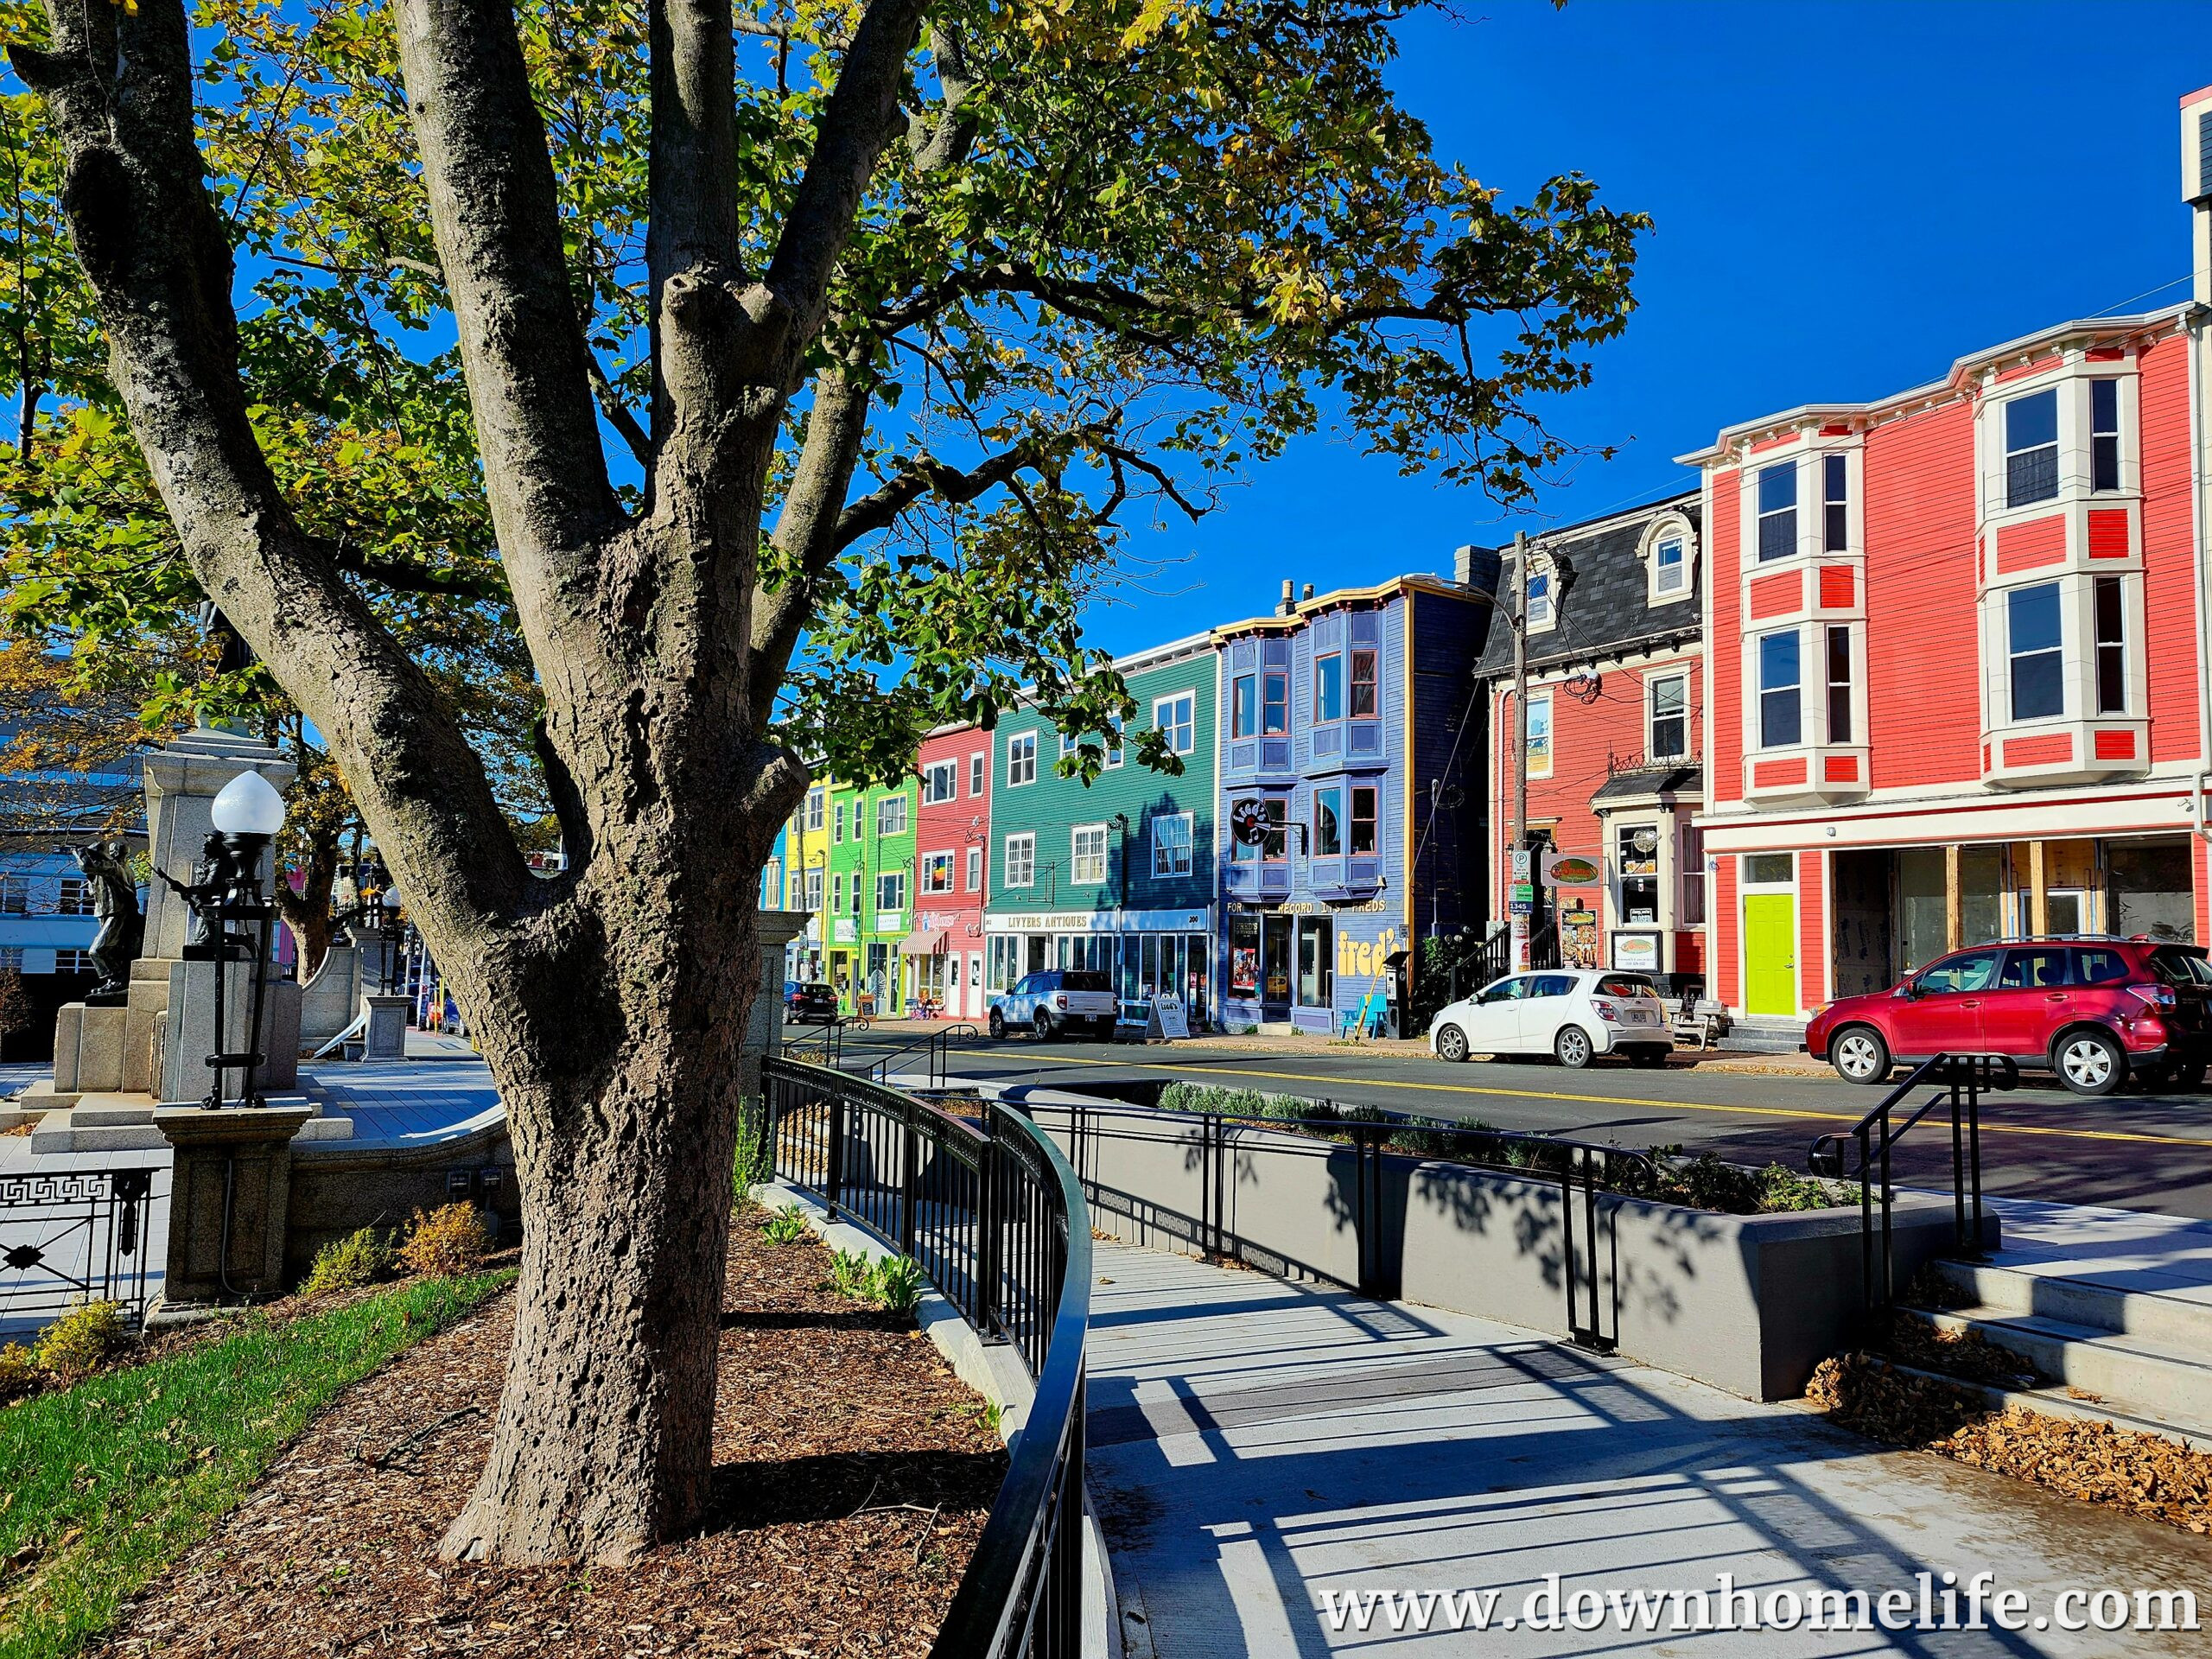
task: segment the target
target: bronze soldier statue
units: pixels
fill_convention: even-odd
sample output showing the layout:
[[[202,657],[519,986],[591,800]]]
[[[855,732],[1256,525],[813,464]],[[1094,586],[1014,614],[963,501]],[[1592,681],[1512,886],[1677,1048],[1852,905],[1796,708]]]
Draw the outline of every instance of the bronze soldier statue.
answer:
[[[127,994],[130,965],[143,944],[143,921],[129,864],[129,846],[122,840],[92,842],[67,848],[85,878],[95,915],[101,924],[88,953],[100,978],[86,1000],[112,1001]]]

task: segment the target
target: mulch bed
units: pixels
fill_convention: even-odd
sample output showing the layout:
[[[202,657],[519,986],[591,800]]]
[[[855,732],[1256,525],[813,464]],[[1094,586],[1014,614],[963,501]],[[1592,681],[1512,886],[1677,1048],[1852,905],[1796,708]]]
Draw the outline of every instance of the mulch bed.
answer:
[[[1926,1450],[1969,1465],[2027,1481],[2080,1501],[2133,1513],[2202,1535],[2212,1534],[2212,1455],[2159,1436],[2118,1429],[2106,1422],[2050,1415],[2016,1408],[1993,1411],[1980,1395],[1942,1381],[1898,1371],[1873,1355],[1851,1353],[1821,1362],[1807,1389],[1807,1400],[1840,1422],[1891,1446]]]
[[[660,1548],[630,1568],[520,1569],[439,1562],[435,1545],[482,1467],[512,1332],[512,1295],[416,1347],[344,1395],[271,1469],[247,1502],[126,1608],[104,1653],[129,1656],[431,1654],[808,1656],[925,1655],[972,1551],[1006,1465],[981,1398],[958,1381],[912,1325],[828,1292],[829,1254],[812,1236],[781,1248],[760,1237],[757,1213],[737,1218],[725,1294],[715,1511],[700,1536]]]

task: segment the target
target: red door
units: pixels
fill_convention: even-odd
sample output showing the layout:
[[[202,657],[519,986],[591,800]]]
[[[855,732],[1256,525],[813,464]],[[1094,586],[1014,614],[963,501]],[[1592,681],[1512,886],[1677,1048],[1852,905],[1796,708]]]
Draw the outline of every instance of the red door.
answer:
[[[1995,985],[1982,997],[1983,1046],[1987,1052],[2031,1059],[2042,1059],[2059,1024],[2071,1014],[2075,997],[2074,952],[2066,947],[2048,945],[2010,948]]]
[[[1922,1059],[1937,1053],[1980,1052],[1983,1046],[1982,1020],[1985,1001],[1999,974],[2002,950],[1993,947],[1961,952],[1932,963],[1909,983],[1917,994],[1896,998],[1891,1020],[1892,1056],[1901,1059]]]

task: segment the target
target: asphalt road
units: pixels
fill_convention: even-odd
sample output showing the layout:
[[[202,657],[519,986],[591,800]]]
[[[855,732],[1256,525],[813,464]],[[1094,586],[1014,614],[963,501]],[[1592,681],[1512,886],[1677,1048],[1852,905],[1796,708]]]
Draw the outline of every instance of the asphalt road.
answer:
[[[1778,1162],[1802,1172],[1815,1136],[1847,1128],[1881,1099],[1880,1092],[1827,1077],[1723,1073],[1681,1064],[1658,1072],[1604,1060],[1577,1072],[1548,1063],[1446,1063],[1414,1050],[1306,1049],[1260,1052],[1019,1039],[956,1046],[950,1065],[956,1076],[1101,1089],[1144,1079],[1179,1079],[1370,1104],[1446,1120],[1477,1121],[1501,1128],[1553,1132],[1626,1146],[1678,1145],[1745,1163]],[[1983,1110],[1982,1161],[1986,1192],[2212,1218],[2212,1096],[2129,1091],[2089,1101],[2055,1090],[2025,1087],[1990,1099]],[[1933,1115],[1899,1145],[1898,1177],[1919,1184],[1949,1185],[1948,1116],[1940,1126]],[[847,1065],[912,1041],[906,1036],[846,1038]]]

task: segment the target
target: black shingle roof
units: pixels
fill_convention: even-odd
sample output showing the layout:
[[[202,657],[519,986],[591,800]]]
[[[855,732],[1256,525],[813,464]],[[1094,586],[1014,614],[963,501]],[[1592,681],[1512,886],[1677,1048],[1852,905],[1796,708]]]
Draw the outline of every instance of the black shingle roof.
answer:
[[[1704,554],[1700,496],[1694,490],[1583,526],[1548,532],[1530,543],[1538,556],[1549,551],[1572,565],[1572,577],[1560,582],[1554,627],[1530,635],[1529,658],[1532,671],[1548,664],[1607,657],[1646,643],[1696,635],[1701,624]],[[1678,513],[1691,524],[1700,543],[1692,563],[1689,594],[1656,606],[1650,604],[1649,575],[1637,551],[1648,524],[1663,513]],[[1511,629],[1492,628],[1477,666],[1485,675],[1509,671],[1512,655]],[[1501,595],[1510,595],[1514,577],[1510,547],[1498,585]]]

